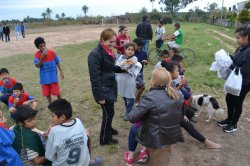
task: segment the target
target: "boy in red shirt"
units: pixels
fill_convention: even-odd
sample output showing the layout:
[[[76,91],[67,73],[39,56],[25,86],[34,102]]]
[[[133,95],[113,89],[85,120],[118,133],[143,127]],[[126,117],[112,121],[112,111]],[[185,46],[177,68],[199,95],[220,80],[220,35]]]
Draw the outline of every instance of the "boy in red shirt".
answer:
[[[35,109],[37,105],[36,99],[32,96],[30,96],[27,92],[26,94],[23,90],[23,85],[20,83],[15,83],[13,87],[13,93],[9,98],[9,109],[10,113],[13,113],[16,109],[17,106],[22,105],[28,105],[33,109]]]
[[[37,37],[34,42],[35,46],[39,49],[35,54],[34,61],[35,66],[40,69],[40,83],[42,86],[42,93],[44,97],[47,97],[48,102],[52,104],[52,100],[51,95],[55,95],[58,99],[62,99],[61,98],[60,88],[58,83],[57,68],[59,69],[61,79],[64,79],[64,75],[60,64],[60,59],[54,51],[46,48],[46,44],[45,40],[41,37]]]
[[[0,101],[7,105],[8,107],[8,100],[13,91],[13,85],[17,82],[15,78],[10,77],[8,69],[4,68],[3,68],[1,69],[0,70],[0,75],[2,79],[0,81],[0,91],[2,94],[0,97]]]

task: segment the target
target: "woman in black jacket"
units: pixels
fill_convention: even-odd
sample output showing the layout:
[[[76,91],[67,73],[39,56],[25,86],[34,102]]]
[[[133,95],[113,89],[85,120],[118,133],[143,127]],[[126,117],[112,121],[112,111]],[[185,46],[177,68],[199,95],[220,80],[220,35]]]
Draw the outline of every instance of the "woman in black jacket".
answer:
[[[123,72],[120,67],[114,65],[115,63],[115,56],[112,49],[115,45],[116,41],[115,30],[108,28],[101,33],[100,40],[97,47],[93,49],[90,53],[88,57],[88,62],[89,72],[92,90],[92,92],[96,102],[101,105],[103,113],[102,123],[100,137],[100,145],[111,144],[116,144],[119,142],[111,137],[113,135],[117,135],[118,131],[112,128],[112,121],[114,114],[114,103],[117,99],[117,83],[115,77],[115,73]]]
[[[228,112],[228,116],[225,120],[218,122],[219,127],[220,126],[224,126],[223,131],[228,132],[232,132],[237,131],[237,122],[238,122],[242,112],[242,107],[245,97],[250,90],[250,30],[246,27],[241,27],[236,30],[236,42],[238,43],[239,47],[236,51],[234,57],[232,57],[233,63],[230,67],[231,70],[236,69],[235,72],[239,72],[240,69],[242,75],[242,79],[243,78],[241,91],[239,96],[237,96],[227,93],[226,98],[227,108]]]

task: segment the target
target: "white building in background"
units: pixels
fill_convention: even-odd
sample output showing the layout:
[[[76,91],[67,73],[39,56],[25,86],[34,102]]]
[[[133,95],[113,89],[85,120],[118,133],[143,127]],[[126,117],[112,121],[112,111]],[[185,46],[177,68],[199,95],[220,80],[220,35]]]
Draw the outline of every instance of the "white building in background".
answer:
[[[245,5],[248,1],[246,0],[245,1],[239,2],[237,4],[237,11],[240,11],[244,9]]]

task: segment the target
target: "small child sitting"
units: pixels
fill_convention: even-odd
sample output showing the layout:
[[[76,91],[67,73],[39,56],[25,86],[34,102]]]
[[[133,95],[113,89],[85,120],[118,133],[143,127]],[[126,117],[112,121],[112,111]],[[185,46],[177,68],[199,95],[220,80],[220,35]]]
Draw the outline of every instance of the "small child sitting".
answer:
[[[185,69],[184,67],[183,56],[182,56],[179,54],[176,53],[172,56],[171,61],[177,63],[178,65],[179,75],[184,75]]]
[[[54,166],[65,165],[89,166],[99,166],[102,161],[96,159],[92,164],[90,161],[90,146],[88,147],[89,138],[88,137],[87,132],[84,127],[80,119],[76,118],[72,118],[72,106],[67,100],[63,99],[59,99],[52,102],[48,107],[51,112],[51,121],[53,126],[50,130],[46,146],[46,151],[45,155],[47,159],[51,161]]]
[[[15,83],[13,87],[13,93],[9,98],[9,111],[11,114],[15,111],[17,106],[24,105],[29,105],[32,109],[36,109],[37,104],[36,99],[32,96],[31,96],[23,91],[23,85],[20,83]]]
[[[135,51],[135,47],[133,43],[127,43],[124,48],[125,48],[125,55],[120,56],[117,62],[118,67],[119,66],[123,69],[127,71],[128,72],[122,73],[117,73],[116,76],[118,87],[118,94],[119,94],[123,97],[125,105],[126,111],[123,115],[123,117],[130,112],[132,108],[134,105],[135,100],[136,84],[136,79],[142,67],[141,63],[139,63],[137,59],[134,55]]]
[[[52,164],[46,160],[45,155],[45,150],[42,142],[40,137],[38,133],[34,131],[36,124],[36,115],[38,111],[34,110],[30,107],[26,105],[19,105],[21,106],[17,106],[15,111],[13,112],[12,116],[16,123],[13,129],[15,135],[15,139],[12,146],[18,153],[25,164],[26,165],[34,166],[43,164],[44,165],[50,165]]]
[[[0,70],[0,75],[2,79],[0,81],[0,91],[2,94],[2,96],[0,96],[0,101],[7,105],[8,107],[8,100],[11,95],[13,91],[13,85],[17,82],[16,79],[15,79],[11,77],[10,76],[8,69],[4,68],[3,68],[1,69]]]
[[[163,66],[161,64],[164,60],[164,62],[168,62],[171,61],[169,54],[169,51],[167,50],[163,50],[159,55],[159,61],[155,66],[155,68],[159,68]]]

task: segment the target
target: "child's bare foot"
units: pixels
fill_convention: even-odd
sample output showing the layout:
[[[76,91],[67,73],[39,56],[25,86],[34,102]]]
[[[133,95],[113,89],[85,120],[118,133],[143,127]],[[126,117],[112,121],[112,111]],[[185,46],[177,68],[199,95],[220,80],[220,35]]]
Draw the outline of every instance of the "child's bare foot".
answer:
[[[222,145],[215,143],[207,139],[206,139],[204,143],[205,143],[207,149],[221,149],[224,147]]]

